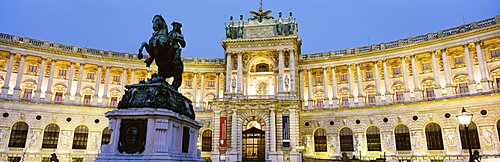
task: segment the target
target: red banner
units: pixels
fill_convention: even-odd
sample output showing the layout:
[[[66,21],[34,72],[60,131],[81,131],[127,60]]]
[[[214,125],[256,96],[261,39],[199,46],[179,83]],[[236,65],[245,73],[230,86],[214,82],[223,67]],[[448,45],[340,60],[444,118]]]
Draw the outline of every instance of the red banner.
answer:
[[[219,143],[219,147],[227,147],[227,135],[226,137],[227,129],[227,117],[220,117],[220,134],[219,139],[220,139]]]

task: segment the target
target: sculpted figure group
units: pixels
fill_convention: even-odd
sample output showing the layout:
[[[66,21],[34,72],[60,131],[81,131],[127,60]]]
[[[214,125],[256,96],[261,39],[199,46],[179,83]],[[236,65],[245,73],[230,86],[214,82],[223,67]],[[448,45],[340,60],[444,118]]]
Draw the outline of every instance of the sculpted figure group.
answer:
[[[181,30],[182,24],[178,22],[172,22],[173,29],[169,32],[166,22],[161,15],[155,15],[153,19],[153,28],[154,32],[148,43],[147,42],[143,42],[139,49],[138,58],[140,59],[144,58],[142,52],[144,47],[149,54],[151,56],[145,60],[146,66],[149,68],[153,61],[155,61],[158,68],[158,75],[164,79],[172,77],[174,78],[172,85],[177,91],[182,82],[183,64],[181,57],[181,49],[186,47],[186,43],[182,34]]]

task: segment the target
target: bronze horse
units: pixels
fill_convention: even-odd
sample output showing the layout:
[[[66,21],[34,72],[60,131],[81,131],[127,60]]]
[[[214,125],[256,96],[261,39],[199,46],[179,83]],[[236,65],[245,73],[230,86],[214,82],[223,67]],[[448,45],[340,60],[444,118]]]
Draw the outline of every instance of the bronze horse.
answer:
[[[158,68],[158,75],[164,79],[172,77],[174,78],[172,85],[177,91],[182,82],[183,64],[181,57],[181,48],[187,46],[181,31],[182,24],[177,22],[172,23],[173,28],[172,31],[168,32],[168,28],[165,21],[161,15],[155,15],[153,19],[153,28],[154,32],[148,43],[144,41],[139,49],[138,58],[141,59],[143,58],[142,50],[145,48],[150,57],[145,60],[146,66],[149,68],[153,61],[155,61]]]

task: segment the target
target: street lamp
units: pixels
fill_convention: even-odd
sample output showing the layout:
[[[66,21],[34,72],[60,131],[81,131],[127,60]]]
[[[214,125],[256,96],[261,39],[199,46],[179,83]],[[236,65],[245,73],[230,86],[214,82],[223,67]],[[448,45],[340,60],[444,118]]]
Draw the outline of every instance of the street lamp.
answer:
[[[460,124],[463,124],[465,128],[467,141],[467,145],[469,150],[469,162],[473,162],[472,157],[472,151],[470,142],[470,138],[469,133],[468,126],[471,122],[473,115],[472,113],[466,111],[464,107],[463,108],[460,114],[458,115],[457,116],[458,119]]]
[[[305,148],[306,147],[302,145],[300,141],[299,141],[298,145],[294,148],[299,151],[299,161],[302,162],[302,152]]]

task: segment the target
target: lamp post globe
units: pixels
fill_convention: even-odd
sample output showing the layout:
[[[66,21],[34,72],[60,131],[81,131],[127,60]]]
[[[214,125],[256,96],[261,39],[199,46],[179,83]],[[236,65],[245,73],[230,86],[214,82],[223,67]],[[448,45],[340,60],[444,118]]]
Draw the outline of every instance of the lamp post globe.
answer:
[[[457,115],[457,119],[459,120],[459,123],[464,125],[466,134],[467,141],[467,145],[469,150],[469,162],[473,162],[472,155],[472,151],[470,143],[470,137],[469,133],[468,126],[471,122],[473,115],[472,113],[466,111],[464,107],[463,106],[461,113]]]

